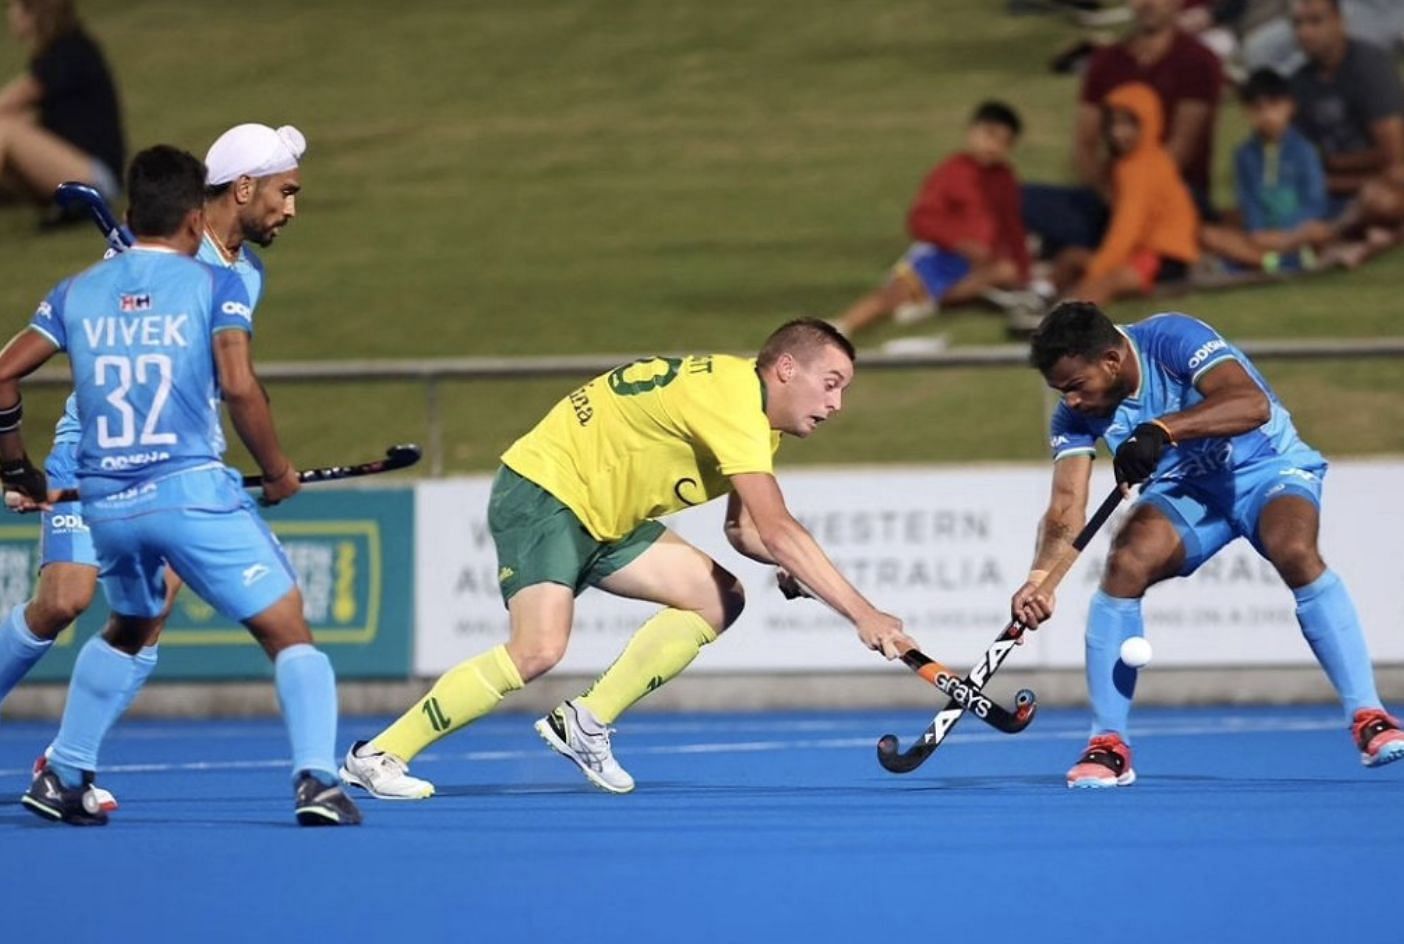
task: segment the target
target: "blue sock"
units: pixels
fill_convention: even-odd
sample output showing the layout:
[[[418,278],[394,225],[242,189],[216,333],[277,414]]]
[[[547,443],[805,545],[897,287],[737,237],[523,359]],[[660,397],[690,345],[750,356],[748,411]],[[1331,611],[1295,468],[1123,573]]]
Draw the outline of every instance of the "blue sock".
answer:
[[[150,645],[142,648],[135,656],[135,672],[130,686],[121,703],[114,721],[124,713],[134,700],[156,667],[158,660],[158,645]]]
[[[1138,671],[1125,665],[1120,659],[1120,647],[1128,637],[1145,635],[1140,600],[1111,597],[1098,589],[1092,598],[1085,640],[1085,656],[1087,684],[1094,715],[1093,734],[1116,732],[1129,743],[1127,727]]]
[[[42,640],[34,636],[27,625],[24,614],[28,602],[15,605],[0,627],[0,703],[32,667],[52,647],[52,640]]]
[[[54,742],[50,764],[67,787],[75,787],[81,785],[81,770],[96,771],[99,747],[118,715],[137,668],[135,658],[113,648],[99,635],[91,638],[81,649],[73,671],[59,734]]]
[[[1360,621],[1348,591],[1338,576],[1328,568],[1316,581],[1293,591],[1296,602],[1296,615],[1303,634],[1344,704],[1347,721],[1351,720],[1358,709],[1382,707],[1374,683],[1372,665]]]
[[[275,660],[275,682],[282,711],[292,747],[294,776],[301,771],[311,771],[330,784],[336,781],[336,765],[334,759],[337,718],[337,703],[334,672],[327,656],[308,644],[299,644],[280,651]]]

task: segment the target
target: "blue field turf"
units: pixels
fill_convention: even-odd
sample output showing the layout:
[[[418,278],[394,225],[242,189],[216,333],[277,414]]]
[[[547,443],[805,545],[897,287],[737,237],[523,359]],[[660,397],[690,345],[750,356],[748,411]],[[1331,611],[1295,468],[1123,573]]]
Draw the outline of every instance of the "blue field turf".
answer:
[[[1335,708],[1139,710],[1135,718],[1138,784],[1114,791],[1069,791],[1061,778],[1086,737],[1086,713],[1048,711],[1020,736],[1001,735],[968,718],[927,766],[900,778],[878,768],[872,743],[890,730],[907,742],[930,720],[919,713],[824,713],[741,715],[633,715],[616,736],[616,751],[640,784],[624,798],[597,792],[539,742],[527,716],[493,716],[416,761],[414,772],[438,782],[439,796],[423,803],[362,802],[368,823],[359,829],[306,830],[292,823],[283,730],[276,720],[123,723],[107,743],[102,780],[123,804],[107,828],[82,830],[42,822],[13,802],[0,806],[0,941],[572,941],[1011,941],[1402,941],[1404,927],[1393,904],[1404,870],[1404,766],[1364,770]],[[33,756],[53,731],[49,724],[0,723],[0,792],[18,798]],[[343,741],[377,731],[379,719],[343,720]]]

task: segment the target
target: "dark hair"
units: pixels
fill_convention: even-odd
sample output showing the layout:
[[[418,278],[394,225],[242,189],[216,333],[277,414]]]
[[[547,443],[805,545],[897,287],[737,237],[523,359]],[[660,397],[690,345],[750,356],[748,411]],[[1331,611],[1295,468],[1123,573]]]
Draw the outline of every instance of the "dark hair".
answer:
[[[856,352],[852,343],[829,322],[813,318],[801,318],[787,322],[774,331],[766,340],[757,357],[757,367],[762,368],[772,365],[785,353],[803,359],[823,346],[833,346],[838,348],[852,361],[856,361]]]
[[[165,237],[175,235],[189,212],[203,208],[205,185],[205,165],[190,153],[168,145],[157,145],[140,152],[133,157],[128,170],[127,187],[129,198],[128,222],[135,236]]]
[[[1124,339],[1113,323],[1094,303],[1080,301],[1061,302],[1044,318],[1031,339],[1029,363],[1045,375],[1064,357],[1072,357],[1091,361],[1109,350],[1119,347]]]
[[[1259,68],[1251,73],[1240,89],[1240,100],[1248,106],[1266,100],[1292,99],[1290,86],[1286,78],[1272,68]]]
[[[41,55],[49,49],[57,39],[77,28],[78,21],[72,0],[20,0],[20,5],[34,19],[35,35],[33,52],[35,56]]]
[[[994,100],[988,100],[979,104],[972,114],[969,124],[992,124],[1004,126],[1010,130],[1016,138],[1022,133],[1022,122],[1017,112],[1010,106],[1002,101]]]

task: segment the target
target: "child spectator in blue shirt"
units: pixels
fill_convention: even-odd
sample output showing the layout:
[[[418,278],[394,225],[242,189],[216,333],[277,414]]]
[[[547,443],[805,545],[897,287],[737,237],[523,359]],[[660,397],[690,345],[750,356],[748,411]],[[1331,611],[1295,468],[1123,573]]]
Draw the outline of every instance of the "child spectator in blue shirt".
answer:
[[[1316,262],[1313,247],[1329,239],[1332,231],[1325,221],[1328,212],[1326,182],[1322,162],[1314,146],[1292,125],[1295,107],[1287,80],[1268,68],[1254,71],[1242,88],[1241,97],[1253,134],[1234,151],[1234,183],[1241,225],[1222,223],[1204,225],[1200,231],[1203,247],[1237,265],[1272,272],[1312,268]]]

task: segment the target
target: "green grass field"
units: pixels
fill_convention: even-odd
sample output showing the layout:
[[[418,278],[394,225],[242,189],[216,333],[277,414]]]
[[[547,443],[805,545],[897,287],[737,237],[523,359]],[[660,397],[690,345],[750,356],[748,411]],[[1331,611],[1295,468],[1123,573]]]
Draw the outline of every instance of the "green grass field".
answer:
[[[299,217],[267,256],[270,288],[258,317],[261,360],[753,349],[777,322],[798,313],[833,314],[873,284],[904,247],[903,211],[926,169],[958,144],[967,112],[981,97],[1004,96],[1021,109],[1029,126],[1018,159],[1025,179],[1059,179],[1065,167],[1076,82],[1047,74],[1042,63],[1073,29],[1052,17],[1009,17],[991,0],[892,0],[877,7],[835,1],[521,0],[513,4],[246,2],[235,7],[162,0],[84,2],[81,9],[119,73],[132,145],[175,142],[202,154],[215,135],[236,121],[295,122],[309,138]],[[786,448],[787,462],[951,461],[1040,457],[1045,400],[1031,371],[860,374],[844,418],[811,442]],[[1178,299],[1173,304],[1211,321],[1232,337],[1396,335],[1404,252],[1350,275],[1327,275],[1301,284]],[[1310,440],[1333,454],[1404,451],[1404,369],[1384,362],[1264,365]],[[423,391],[412,384],[275,388],[283,436],[304,465],[358,456],[386,442],[425,437]],[[445,389],[447,469],[482,470],[570,384],[559,380],[449,384]],[[27,208],[0,209],[0,303],[17,329],[52,282],[94,259],[101,243],[87,226],[37,238]],[[999,320],[975,310],[942,318],[959,344],[1002,341]],[[1242,129],[1232,104],[1219,121],[1220,165]],[[35,396],[31,437],[56,410],[57,396]],[[21,68],[13,42],[0,54],[0,77]],[[1152,309],[1124,304],[1114,314],[1129,321]]]

